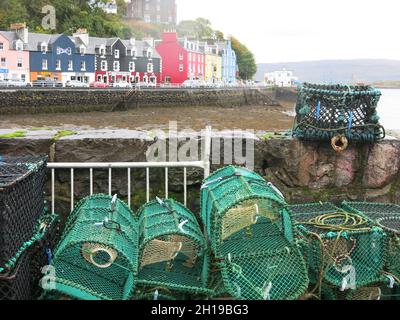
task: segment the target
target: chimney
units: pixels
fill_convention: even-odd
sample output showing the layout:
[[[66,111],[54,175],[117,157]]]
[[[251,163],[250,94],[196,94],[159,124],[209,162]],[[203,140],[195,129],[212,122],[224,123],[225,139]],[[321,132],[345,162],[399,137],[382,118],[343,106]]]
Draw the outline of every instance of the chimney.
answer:
[[[134,38],[130,38],[130,44],[133,46],[137,45],[136,44],[136,39]]]
[[[20,40],[22,40],[24,44],[27,44],[28,42],[28,28],[26,27],[26,23],[15,23],[10,25],[10,30],[15,32]]]
[[[83,28],[79,28],[73,35],[73,37],[76,37],[80,39],[86,47],[89,45],[89,35],[87,29]]]

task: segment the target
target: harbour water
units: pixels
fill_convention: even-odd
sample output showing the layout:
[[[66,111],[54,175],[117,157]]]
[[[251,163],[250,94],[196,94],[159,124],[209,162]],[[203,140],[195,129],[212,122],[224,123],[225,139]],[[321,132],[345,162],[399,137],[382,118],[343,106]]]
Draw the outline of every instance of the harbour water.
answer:
[[[380,101],[378,105],[378,113],[380,117],[380,121],[383,126],[387,129],[392,130],[400,130],[400,89],[381,89],[382,95]]]

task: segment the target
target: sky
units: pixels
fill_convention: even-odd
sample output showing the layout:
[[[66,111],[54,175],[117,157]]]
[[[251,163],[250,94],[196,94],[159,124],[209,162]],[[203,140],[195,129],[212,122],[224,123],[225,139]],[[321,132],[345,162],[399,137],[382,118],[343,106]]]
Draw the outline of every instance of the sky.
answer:
[[[266,63],[334,59],[391,59],[400,60],[400,0],[336,0],[332,1],[322,0],[247,0],[243,1],[235,0],[177,0],[178,8],[178,20],[194,19],[198,17],[203,17],[210,20],[214,28],[222,31],[227,35],[233,35],[246,45],[254,53],[258,63]]]

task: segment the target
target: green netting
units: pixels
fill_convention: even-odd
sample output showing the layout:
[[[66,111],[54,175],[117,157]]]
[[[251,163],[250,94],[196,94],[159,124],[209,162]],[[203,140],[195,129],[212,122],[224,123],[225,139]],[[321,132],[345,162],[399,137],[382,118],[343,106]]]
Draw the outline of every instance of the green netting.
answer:
[[[343,135],[350,141],[373,142],[383,139],[385,134],[384,129],[379,123],[379,118],[376,111],[377,105],[381,95],[380,91],[368,86],[328,85],[321,85],[304,83],[300,88],[296,108],[296,118],[292,136],[307,140],[315,140],[330,141],[334,136]]]
[[[193,293],[209,292],[207,288],[209,269],[209,255],[206,242],[194,214],[181,204],[173,200],[164,200],[158,199],[143,206],[138,212],[139,222],[139,275],[138,282],[142,285],[159,287]]]
[[[61,240],[56,248],[52,264],[55,269],[55,278],[56,290],[66,295],[80,299],[93,299],[122,300],[129,299],[136,284],[138,264],[137,246],[138,248],[137,219],[123,202],[106,195],[95,195],[83,199],[76,207],[69,217]]]
[[[221,272],[226,291],[233,297],[239,299],[267,300],[296,299],[304,292],[308,284],[307,272],[304,260],[300,251],[293,240],[293,231],[290,218],[287,212],[284,208],[285,202],[280,192],[272,185],[266,182],[261,176],[244,168],[230,166],[219,170],[205,180],[201,192],[201,216],[216,259]]]
[[[365,215],[370,221],[384,230],[388,236],[386,264],[385,270],[389,276],[391,275],[395,277],[397,282],[400,284],[400,206],[395,204],[374,203],[360,202],[345,202],[342,203],[342,207],[350,212],[354,212]]]
[[[318,286],[319,292],[323,283],[345,290],[351,288],[356,289],[383,280],[382,273],[385,261],[385,251],[386,236],[380,228],[374,227],[364,216],[344,211],[330,203],[317,203],[311,204],[288,206],[296,225],[298,235],[303,241],[302,250],[310,272],[310,281]]]
[[[397,300],[396,288],[389,287],[389,283],[383,283],[379,282],[377,283],[371,283],[370,285],[359,288],[355,290],[350,290],[342,291],[335,287],[327,285],[323,285],[322,292],[322,296],[323,300],[352,300],[356,301],[381,300]]]

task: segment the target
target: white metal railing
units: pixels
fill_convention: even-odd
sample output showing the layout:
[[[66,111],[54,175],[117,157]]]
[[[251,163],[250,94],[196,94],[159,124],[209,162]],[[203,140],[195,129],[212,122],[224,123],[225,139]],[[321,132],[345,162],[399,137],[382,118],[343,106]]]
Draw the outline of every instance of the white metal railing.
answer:
[[[48,163],[47,167],[51,170],[51,203],[52,213],[55,213],[55,170],[70,170],[70,206],[72,211],[74,207],[74,177],[75,169],[85,169],[89,170],[90,190],[90,195],[93,195],[93,184],[94,186],[93,171],[96,169],[108,169],[108,194],[112,196],[112,173],[113,169],[127,169],[127,175],[128,206],[131,207],[131,197],[132,193],[131,184],[131,170],[139,168],[146,169],[146,198],[147,202],[150,201],[150,168],[165,168],[165,198],[168,199],[169,177],[169,168],[183,168],[184,201],[184,205],[187,206],[187,168],[199,168],[204,170],[204,178],[208,177],[210,173],[211,133],[211,127],[206,127],[204,138],[205,141],[202,156],[202,160],[198,161],[174,162],[115,162],[105,163],[107,162],[93,163],[86,162],[78,163],[57,163]]]

